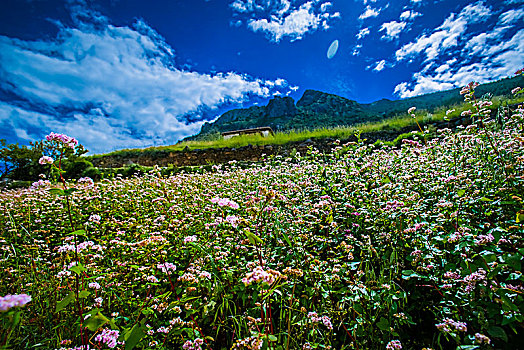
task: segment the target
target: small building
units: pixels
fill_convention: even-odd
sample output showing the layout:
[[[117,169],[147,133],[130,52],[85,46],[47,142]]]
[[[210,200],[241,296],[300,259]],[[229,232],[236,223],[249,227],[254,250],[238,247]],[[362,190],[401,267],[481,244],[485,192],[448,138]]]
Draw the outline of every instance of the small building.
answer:
[[[239,130],[224,132],[223,131],[222,135],[224,139],[229,139],[236,136],[247,135],[255,134],[259,134],[264,137],[271,135],[269,134],[274,135],[274,134],[273,130],[269,127],[257,127],[259,128],[255,128]]]

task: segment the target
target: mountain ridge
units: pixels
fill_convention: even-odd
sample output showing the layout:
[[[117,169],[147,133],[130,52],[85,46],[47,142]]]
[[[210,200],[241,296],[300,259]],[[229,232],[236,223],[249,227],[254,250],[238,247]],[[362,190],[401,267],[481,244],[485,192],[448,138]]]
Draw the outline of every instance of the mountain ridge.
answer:
[[[348,126],[366,122],[374,122],[406,112],[408,108],[413,106],[420,110],[425,110],[429,113],[443,106],[449,106],[461,102],[460,87],[448,90],[421,95],[404,99],[395,100],[383,99],[369,103],[361,103],[338,95],[311,89],[305,90],[301,98],[297,101],[288,96],[283,97],[277,96],[271,98],[265,106],[253,106],[246,108],[238,108],[230,110],[224,113],[212,123],[206,121],[198,134],[186,138],[182,141],[210,139],[223,132],[258,127],[268,126],[277,131],[287,131],[293,129],[312,129],[326,127]],[[524,76],[517,76],[479,85],[475,92],[479,97],[487,93],[497,96],[510,94],[511,89],[520,84],[524,84]]]

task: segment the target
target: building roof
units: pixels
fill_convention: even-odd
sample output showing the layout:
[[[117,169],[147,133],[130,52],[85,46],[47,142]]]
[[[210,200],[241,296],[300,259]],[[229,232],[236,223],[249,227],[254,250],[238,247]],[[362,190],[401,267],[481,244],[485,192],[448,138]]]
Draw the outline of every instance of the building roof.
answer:
[[[224,136],[236,134],[241,134],[254,133],[268,131],[272,134],[273,134],[273,130],[269,127],[259,127],[257,128],[253,128],[237,130],[224,132],[223,131],[222,136]]]

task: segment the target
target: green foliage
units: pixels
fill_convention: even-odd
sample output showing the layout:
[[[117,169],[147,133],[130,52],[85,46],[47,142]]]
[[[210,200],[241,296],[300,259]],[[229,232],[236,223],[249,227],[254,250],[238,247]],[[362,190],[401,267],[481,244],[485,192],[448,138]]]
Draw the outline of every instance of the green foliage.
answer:
[[[7,144],[5,140],[1,139],[0,142],[0,162],[1,166],[0,173],[0,179],[8,177],[15,180],[22,180],[26,181],[38,179],[38,175],[42,173],[47,173],[46,168],[38,163],[39,158],[42,156],[45,147],[43,142],[36,142],[32,143],[28,146],[16,144]]]
[[[301,129],[310,130],[322,128],[332,128],[340,126],[350,126],[360,124],[378,122],[404,114],[407,109],[414,106],[419,110],[435,111],[443,106],[449,106],[461,103],[460,89],[454,89],[446,91],[439,92],[393,101],[386,99],[367,104],[363,104],[335,95],[307,89],[301,99],[297,102],[296,107],[282,102],[283,98],[277,97],[269,102],[267,106],[255,106],[245,109],[236,109],[225,113],[212,124],[207,123],[202,128],[200,134],[187,138],[187,141],[205,140],[210,142],[209,135],[216,135],[220,132],[265,126],[269,126],[278,131],[288,132],[294,129]],[[476,95],[481,96],[489,92],[493,95],[498,96],[510,97],[510,92],[513,87],[524,83],[524,78],[520,75],[513,78],[508,78],[479,86]]]
[[[39,179],[42,173],[47,179],[53,174],[51,166],[39,164],[39,159],[43,156],[49,156],[56,161],[63,160],[62,170],[68,170],[72,175],[67,178],[74,178],[82,173],[90,163],[86,160],[79,158],[88,151],[81,145],[77,145],[73,148],[68,147],[64,148],[57,147],[56,142],[44,140],[45,141],[30,142],[30,146],[15,144],[7,144],[5,140],[0,140],[0,179],[4,178],[8,178],[12,180],[35,181]]]
[[[87,173],[89,168],[94,168],[93,164],[84,158],[76,157],[73,161],[69,160],[63,162],[63,170],[65,171],[64,178],[69,179],[77,179],[84,176],[89,176],[85,174]],[[90,173],[93,173],[95,176],[97,171],[89,170]]]

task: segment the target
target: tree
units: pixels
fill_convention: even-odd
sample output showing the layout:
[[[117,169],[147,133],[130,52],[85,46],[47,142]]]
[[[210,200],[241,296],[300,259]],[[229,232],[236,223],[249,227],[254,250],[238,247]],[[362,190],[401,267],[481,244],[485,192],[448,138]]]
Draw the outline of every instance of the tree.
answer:
[[[44,156],[48,159],[57,160],[60,162],[67,160],[67,165],[72,165],[78,160],[81,155],[85,154],[87,150],[73,138],[60,134],[51,133],[46,139],[41,141],[31,142],[29,146],[16,144],[7,144],[6,140],[0,139],[0,179],[9,178],[15,180],[33,181],[38,180],[42,173],[48,178],[51,174],[51,167],[45,162],[41,161]],[[59,168],[63,164],[57,164]],[[61,168],[67,170],[67,166]],[[69,147],[62,147],[65,145]]]

